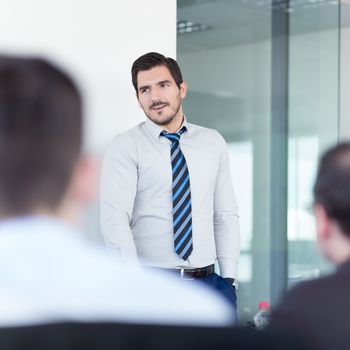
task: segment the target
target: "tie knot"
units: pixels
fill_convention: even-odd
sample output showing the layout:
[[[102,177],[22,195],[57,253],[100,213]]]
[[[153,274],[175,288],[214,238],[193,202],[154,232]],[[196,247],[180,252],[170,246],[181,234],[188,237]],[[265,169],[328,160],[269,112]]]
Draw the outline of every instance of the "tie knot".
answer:
[[[161,135],[165,137],[173,143],[179,142],[180,138],[181,135],[177,133],[167,133],[163,131]]]
[[[163,130],[161,133],[161,135],[165,137],[173,143],[179,142],[181,136],[187,128],[183,127],[178,131],[180,132],[174,133],[168,133],[167,131]]]

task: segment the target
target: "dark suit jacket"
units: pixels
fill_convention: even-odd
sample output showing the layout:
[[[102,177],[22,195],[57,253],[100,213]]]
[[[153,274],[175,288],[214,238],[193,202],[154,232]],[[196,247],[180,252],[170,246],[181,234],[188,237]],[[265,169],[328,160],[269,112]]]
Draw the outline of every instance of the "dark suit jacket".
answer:
[[[337,272],[331,275],[315,280],[302,283],[290,291],[279,306],[272,313],[270,328],[305,337],[316,349],[330,349],[335,350],[350,349],[350,260],[338,268]]]

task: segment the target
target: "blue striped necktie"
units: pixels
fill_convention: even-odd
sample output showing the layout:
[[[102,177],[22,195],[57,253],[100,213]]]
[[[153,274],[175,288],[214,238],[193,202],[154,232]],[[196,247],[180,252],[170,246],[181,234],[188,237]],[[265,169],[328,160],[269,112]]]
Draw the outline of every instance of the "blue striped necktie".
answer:
[[[174,247],[175,251],[183,260],[187,260],[193,249],[192,234],[192,212],[191,203],[190,180],[186,160],[180,148],[179,142],[181,135],[186,129],[184,126],[178,133],[167,133],[166,131],[162,131],[161,135],[172,141],[170,150],[172,170],[172,190],[173,212]]]

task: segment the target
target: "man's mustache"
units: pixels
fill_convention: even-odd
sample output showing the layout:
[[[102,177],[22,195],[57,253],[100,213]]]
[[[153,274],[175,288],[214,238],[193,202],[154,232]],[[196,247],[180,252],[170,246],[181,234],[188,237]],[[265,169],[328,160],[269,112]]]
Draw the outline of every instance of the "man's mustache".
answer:
[[[166,106],[170,105],[166,102],[158,101],[160,102],[153,103],[150,107],[150,109],[154,109],[152,108],[157,107],[161,105],[168,105]]]

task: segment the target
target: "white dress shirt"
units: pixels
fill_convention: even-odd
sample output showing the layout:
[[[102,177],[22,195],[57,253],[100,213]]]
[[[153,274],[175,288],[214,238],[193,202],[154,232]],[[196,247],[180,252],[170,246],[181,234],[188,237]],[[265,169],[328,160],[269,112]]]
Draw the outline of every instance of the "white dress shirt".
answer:
[[[188,129],[181,135],[180,146],[186,159],[190,177],[192,213],[192,222],[193,252],[185,262],[174,252],[172,201],[172,169],[170,159],[170,148],[171,142],[160,134],[163,129],[148,119],[146,121],[126,132],[115,137],[108,149],[103,164],[101,178],[101,225],[103,234],[108,247],[117,251],[126,259],[140,259],[144,265],[167,268],[191,268],[208,266],[218,260],[221,276],[235,278],[236,274],[240,245],[239,240],[238,209],[230,176],[228,150],[224,139],[217,131],[192,124],[185,121],[183,125]]]
[[[105,247],[97,247],[88,241],[79,233],[62,223],[49,218],[39,217],[23,217],[5,221],[0,223],[0,326],[37,324],[58,321],[106,321],[148,324],[209,325],[227,325],[233,322],[231,307],[215,293],[200,285],[186,282],[160,271],[144,271],[140,268],[123,264],[114,257],[107,253]]]

